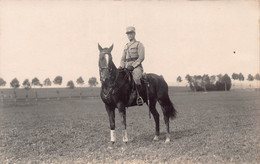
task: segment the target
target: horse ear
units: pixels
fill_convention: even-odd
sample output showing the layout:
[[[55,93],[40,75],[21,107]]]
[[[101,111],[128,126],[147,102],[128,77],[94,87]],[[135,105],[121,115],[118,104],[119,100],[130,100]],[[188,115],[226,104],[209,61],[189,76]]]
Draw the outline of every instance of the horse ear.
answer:
[[[110,53],[113,49],[113,44],[112,44],[109,49]]]
[[[99,51],[102,51],[104,49],[100,46],[99,42],[98,45]]]

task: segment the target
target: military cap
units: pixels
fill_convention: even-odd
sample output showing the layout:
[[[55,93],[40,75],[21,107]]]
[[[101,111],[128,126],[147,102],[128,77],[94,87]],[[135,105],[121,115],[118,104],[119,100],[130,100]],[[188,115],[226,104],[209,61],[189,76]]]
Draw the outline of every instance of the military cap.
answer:
[[[135,27],[131,26],[130,26],[126,28],[126,34],[133,32],[135,33]]]

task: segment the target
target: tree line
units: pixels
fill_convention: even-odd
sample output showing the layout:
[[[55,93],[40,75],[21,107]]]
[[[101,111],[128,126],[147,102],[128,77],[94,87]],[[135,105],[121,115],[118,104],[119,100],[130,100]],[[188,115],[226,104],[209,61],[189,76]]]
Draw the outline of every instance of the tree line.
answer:
[[[232,85],[231,79],[227,74],[223,75],[222,74],[209,76],[208,74],[200,75],[196,75],[192,76],[188,74],[184,77],[187,81],[191,90],[196,91],[202,91],[221,90],[230,90],[230,89]],[[241,73],[233,73],[232,75],[232,79],[234,80],[238,80],[241,82],[245,80],[244,75]],[[247,80],[250,81],[256,80],[258,81],[260,80],[260,76],[258,72],[255,76],[248,74]],[[176,80],[179,84],[180,83],[183,81],[181,77],[182,76],[178,76]]]
[[[36,77],[34,78],[30,81],[29,79],[25,79],[21,86],[19,80],[16,78],[15,78],[10,82],[10,86],[13,88],[18,88],[22,86],[26,89],[29,89],[34,86],[38,86],[41,87],[46,86],[59,85],[59,86],[62,84],[63,80],[62,76],[56,76],[52,82],[50,79],[51,78],[46,78],[41,84],[40,80]],[[91,87],[97,86],[98,85],[97,78],[95,77],[90,77],[88,81],[88,85]],[[79,86],[83,86],[85,83],[85,82],[81,76],[76,80],[76,82]],[[75,86],[73,80],[69,80],[66,86],[69,88],[73,89]],[[2,86],[6,86],[7,82],[2,78],[0,76],[0,87]]]

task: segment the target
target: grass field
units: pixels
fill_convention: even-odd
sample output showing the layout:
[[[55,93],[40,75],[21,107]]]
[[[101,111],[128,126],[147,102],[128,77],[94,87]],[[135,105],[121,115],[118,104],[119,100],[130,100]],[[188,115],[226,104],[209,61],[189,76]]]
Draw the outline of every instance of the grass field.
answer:
[[[245,90],[233,90],[229,92],[210,92],[206,93],[200,92],[195,93],[184,91],[184,89],[170,88],[171,99],[174,103],[178,112],[177,118],[170,122],[171,130],[171,142],[168,144],[164,144],[165,138],[165,126],[163,122],[161,108],[157,108],[161,116],[160,121],[161,133],[160,140],[156,142],[152,142],[154,135],[155,128],[153,119],[149,119],[147,106],[127,108],[127,119],[129,143],[125,146],[122,141],[122,137],[120,126],[119,114],[116,111],[116,121],[117,141],[113,149],[109,149],[110,133],[108,117],[101,99],[97,98],[75,99],[62,99],[59,101],[40,101],[33,103],[10,105],[1,105],[0,110],[0,159],[1,163],[105,163],[134,163],[181,163],[185,162],[196,163],[260,163],[260,92]],[[98,89],[95,93],[99,93]]]

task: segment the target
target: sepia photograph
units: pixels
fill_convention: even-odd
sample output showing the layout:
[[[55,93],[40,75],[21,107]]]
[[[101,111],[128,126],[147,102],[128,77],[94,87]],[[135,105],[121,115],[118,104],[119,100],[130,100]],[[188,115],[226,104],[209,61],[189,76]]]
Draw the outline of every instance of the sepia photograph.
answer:
[[[0,0],[0,163],[61,164],[81,163],[83,164],[110,163],[139,164],[152,163],[260,163],[260,0],[254,0],[118,0],[15,0]]]

